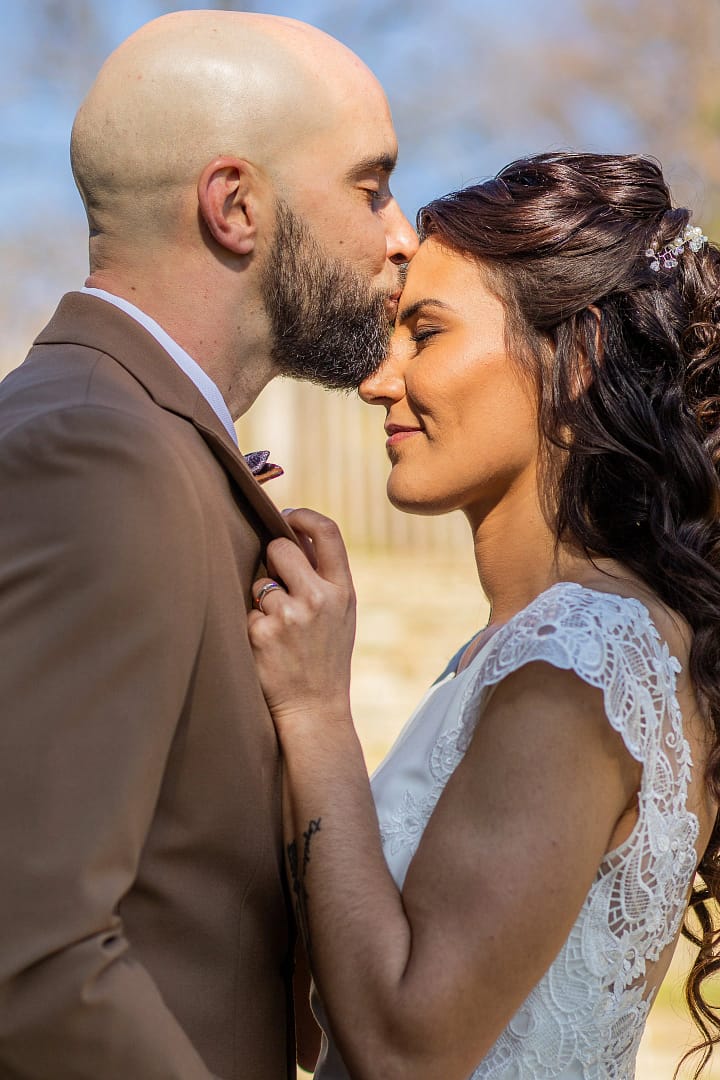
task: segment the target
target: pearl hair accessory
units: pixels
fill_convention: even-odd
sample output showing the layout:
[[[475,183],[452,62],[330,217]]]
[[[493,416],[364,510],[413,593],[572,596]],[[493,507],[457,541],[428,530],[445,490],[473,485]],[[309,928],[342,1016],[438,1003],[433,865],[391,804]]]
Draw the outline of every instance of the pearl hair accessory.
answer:
[[[657,273],[661,268],[670,269],[678,266],[678,257],[683,254],[686,245],[694,252],[699,251],[703,244],[708,242],[708,237],[702,232],[701,227],[686,225],[682,232],[659,251],[657,240],[644,253],[647,258],[651,260],[650,269]]]

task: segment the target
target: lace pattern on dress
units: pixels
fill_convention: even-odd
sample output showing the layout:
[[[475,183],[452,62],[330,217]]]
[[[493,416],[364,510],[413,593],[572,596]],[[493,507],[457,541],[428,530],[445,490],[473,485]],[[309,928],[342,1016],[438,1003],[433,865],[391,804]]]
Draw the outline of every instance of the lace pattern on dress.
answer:
[[[394,856],[404,846],[416,850],[423,832],[448,780],[464,755],[467,746],[460,747],[460,740],[465,732],[465,724],[459,723],[454,728],[441,734],[433,747],[428,760],[428,767],[432,782],[429,792],[420,799],[407,789],[403,794],[401,803],[381,826],[381,839],[388,852]]]
[[[647,982],[647,968],[676,939],[696,865],[697,818],[686,807],[692,763],[676,695],[676,678],[681,666],[661,639],[646,607],[637,600],[593,591],[572,583],[561,583],[546,591],[496,633],[472,661],[474,670],[460,702],[459,722],[441,734],[427,762],[432,784],[422,798],[407,791],[395,811],[380,824],[388,856],[407,846],[414,853],[441,792],[469,745],[487,689],[528,662],[543,661],[577,673],[587,683],[602,690],[608,721],[622,736],[629,751],[643,766],[636,825],[627,840],[604,858],[579,915],[559,955],[469,1080],[549,1080],[567,1073],[588,1080],[626,1080],[634,1075],[634,1062],[655,987]]]

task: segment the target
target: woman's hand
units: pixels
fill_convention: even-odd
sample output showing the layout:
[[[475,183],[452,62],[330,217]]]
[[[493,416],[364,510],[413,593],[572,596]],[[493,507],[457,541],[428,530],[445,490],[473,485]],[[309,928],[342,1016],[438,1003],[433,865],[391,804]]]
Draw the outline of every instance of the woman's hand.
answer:
[[[345,719],[349,714],[350,665],[355,631],[355,596],[345,547],[336,523],[312,510],[302,509],[289,512],[286,519],[298,536],[304,551],[287,539],[275,539],[268,547],[268,571],[283,582],[284,587],[263,590],[273,578],[258,579],[253,588],[254,600],[262,590],[262,609],[252,611],[248,618],[248,630],[259,677],[274,720],[281,734],[283,723],[298,715]]]

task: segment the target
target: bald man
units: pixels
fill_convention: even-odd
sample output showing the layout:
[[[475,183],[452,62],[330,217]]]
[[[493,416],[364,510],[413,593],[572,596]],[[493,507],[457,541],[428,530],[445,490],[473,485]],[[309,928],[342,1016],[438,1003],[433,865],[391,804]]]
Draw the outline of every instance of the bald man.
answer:
[[[415,250],[415,236],[388,189],[397,146],[385,95],[355,55],[319,31],[291,20],[239,13],[189,12],[168,15],[142,28],[109,58],[76,116],[71,160],[90,226],[90,275],[83,290],[66,295],[25,361],[0,387],[0,832],[4,860],[0,893],[0,1076],[6,1080],[276,1080],[295,1075],[290,987],[293,930],[282,869],[279,762],[273,729],[252,665],[244,621],[266,541],[289,532],[237,448],[233,424],[273,376],[287,374],[333,387],[353,387],[381,361],[400,286],[400,268]]]

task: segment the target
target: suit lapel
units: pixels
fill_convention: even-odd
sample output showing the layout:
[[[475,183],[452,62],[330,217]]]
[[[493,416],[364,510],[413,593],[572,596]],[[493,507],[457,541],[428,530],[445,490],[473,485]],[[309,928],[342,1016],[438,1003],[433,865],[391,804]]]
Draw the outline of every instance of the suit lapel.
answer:
[[[127,314],[99,297],[76,292],[63,297],[51,321],[38,337],[35,344],[76,344],[92,348],[112,357],[144,387],[158,406],[181,416],[192,423],[241,493],[252,511],[253,524],[264,544],[277,537],[295,538],[291,529],[250,471],[243,457],[212,408],[194,384],[150,333]]]

